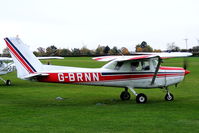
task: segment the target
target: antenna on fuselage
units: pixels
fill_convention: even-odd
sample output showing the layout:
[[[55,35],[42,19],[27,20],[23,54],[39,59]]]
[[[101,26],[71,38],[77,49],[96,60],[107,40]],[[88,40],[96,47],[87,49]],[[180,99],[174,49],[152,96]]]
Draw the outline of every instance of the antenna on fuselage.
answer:
[[[196,39],[198,43],[199,46],[199,39]]]
[[[188,49],[188,39],[187,38],[183,39],[185,40],[186,48],[187,51]]]

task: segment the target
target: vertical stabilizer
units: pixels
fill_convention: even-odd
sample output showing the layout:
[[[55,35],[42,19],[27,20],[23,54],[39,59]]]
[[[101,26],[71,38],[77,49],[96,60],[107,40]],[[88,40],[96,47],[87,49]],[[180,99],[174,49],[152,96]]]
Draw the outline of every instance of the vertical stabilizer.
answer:
[[[42,71],[42,64],[36,57],[33,53],[34,52],[30,51],[29,47],[22,42],[18,37],[14,37],[10,38],[6,38],[4,39],[12,57],[17,69],[17,75],[19,78],[23,78],[23,77],[28,75],[29,74],[38,73],[36,72]]]

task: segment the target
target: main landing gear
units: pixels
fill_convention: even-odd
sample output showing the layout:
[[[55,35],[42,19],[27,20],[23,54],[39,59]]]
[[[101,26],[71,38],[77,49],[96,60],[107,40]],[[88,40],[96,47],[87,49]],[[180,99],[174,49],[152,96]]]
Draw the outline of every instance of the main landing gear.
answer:
[[[145,94],[141,93],[137,94],[134,89],[135,88],[129,87],[128,88],[126,87],[124,91],[122,91],[120,96],[121,100],[126,101],[126,100],[130,100],[131,95],[130,94],[128,91],[128,89],[130,89],[132,93],[136,96],[136,102],[138,103],[142,103],[140,104],[148,102],[147,101],[147,96]],[[166,92],[165,99],[167,101],[173,101],[174,100],[174,96],[169,92],[169,88],[167,87],[165,87]]]
[[[4,85],[10,86],[11,84],[11,80],[4,80],[4,79],[0,77],[0,81],[1,80],[6,84]]]
[[[128,88],[125,88],[125,91],[122,91],[120,96],[121,100],[125,101],[126,100],[130,100],[130,96],[131,98],[129,91],[128,93]]]
[[[129,94],[128,89],[130,89],[136,97],[136,102],[139,103],[146,103],[147,102],[147,98],[145,94],[142,93],[138,94],[137,94],[133,88],[129,87],[127,88],[126,86],[125,91],[122,92],[120,96],[121,100],[124,100],[122,101],[126,100],[130,100],[130,92]]]

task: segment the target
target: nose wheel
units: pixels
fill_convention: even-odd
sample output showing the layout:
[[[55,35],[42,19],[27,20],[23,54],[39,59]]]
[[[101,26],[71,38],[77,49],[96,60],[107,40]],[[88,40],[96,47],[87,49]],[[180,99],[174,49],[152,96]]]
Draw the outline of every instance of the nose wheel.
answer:
[[[173,101],[174,99],[173,93],[172,95],[169,91],[169,88],[167,86],[165,89],[167,93],[166,92],[165,99],[167,101]]]
[[[170,93],[165,95],[165,100],[168,101],[173,101],[174,99],[174,98],[173,94]]]

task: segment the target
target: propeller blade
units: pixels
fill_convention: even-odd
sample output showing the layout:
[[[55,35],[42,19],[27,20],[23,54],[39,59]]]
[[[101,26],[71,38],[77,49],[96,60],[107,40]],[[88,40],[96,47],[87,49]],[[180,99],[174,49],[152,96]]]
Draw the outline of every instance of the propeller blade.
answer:
[[[189,66],[188,59],[189,58],[184,58],[183,63],[183,67],[185,70],[185,74],[186,75],[189,74],[191,72],[187,70],[188,66]],[[186,76],[185,76],[184,76],[184,80],[183,78],[184,81]]]
[[[185,57],[183,63],[183,67],[186,71],[188,67],[188,59],[186,58]]]

